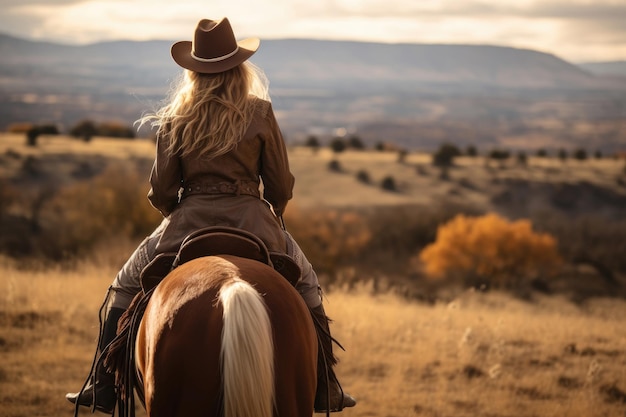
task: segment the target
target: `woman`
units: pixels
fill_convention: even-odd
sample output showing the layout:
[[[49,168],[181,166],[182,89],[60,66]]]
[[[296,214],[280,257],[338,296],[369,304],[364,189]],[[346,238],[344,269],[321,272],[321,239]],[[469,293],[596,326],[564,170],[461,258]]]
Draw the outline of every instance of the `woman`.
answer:
[[[323,328],[319,333],[322,343],[320,363],[335,364],[328,322],[321,301],[319,285],[316,274],[295,241],[281,226],[279,219],[292,195],[294,178],[290,171],[285,144],[268,100],[267,84],[259,71],[246,60],[256,52],[260,41],[254,38],[236,42],[229,20],[225,18],[219,21],[203,19],[197,25],[193,41],[181,41],[172,45],[171,54],[176,63],[186,70],[183,78],[171,96],[169,103],[152,115],[140,119],[141,123],[150,122],[158,128],[156,156],[150,178],[151,189],[148,197],[153,206],[163,214],[164,220],[154,233],[143,241],[117,275],[109,291],[111,298],[99,345],[100,352],[115,337],[118,319],[141,289],[139,281],[140,272],[157,254],[176,251],[188,233],[209,226],[226,226],[239,228],[254,233],[264,242],[270,251],[288,253],[300,265],[302,276],[296,287]],[[94,384],[90,384],[82,393],[66,394],[69,401],[92,407],[94,391],[96,391],[96,410],[111,413],[115,405],[114,376],[98,368]],[[356,404],[352,397],[343,393],[335,378],[327,388],[325,378],[319,378],[315,406],[315,412],[338,411]],[[258,191],[262,180],[263,192]],[[326,373],[321,369],[318,374],[322,376]]]

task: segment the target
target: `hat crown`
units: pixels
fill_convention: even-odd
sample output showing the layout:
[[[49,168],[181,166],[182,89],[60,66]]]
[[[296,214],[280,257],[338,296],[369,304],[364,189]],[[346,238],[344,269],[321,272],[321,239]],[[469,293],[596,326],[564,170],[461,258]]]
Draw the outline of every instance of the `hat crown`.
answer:
[[[222,58],[231,55],[237,51],[238,47],[231,25],[227,18],[223,18],[222,20],[216,21],[208,19],[204,19],[199,22],[196,28],[192,48],[192,54],[196,57],[201,59],[212,60]]]
[[[212,74],[226,71],[235,67],[250,58],[258,49],[260,40],[256,38],[248,38],[237,42],[229,21],[225,17],[220,20],[203,19],[198,22],[192,41],[180,41],[173,44],[171,48],[171,55],[175,62],[185,69],[201,73]]]

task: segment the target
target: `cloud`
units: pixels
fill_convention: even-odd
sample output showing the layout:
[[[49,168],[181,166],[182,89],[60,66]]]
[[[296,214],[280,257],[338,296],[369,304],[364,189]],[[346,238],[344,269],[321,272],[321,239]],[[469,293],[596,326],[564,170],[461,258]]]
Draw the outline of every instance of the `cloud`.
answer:
[[[256,36],[267,38],[303,37],[391,42],[496,44],[535,49],[553,53],[571,60],[626,59],[626,9],[626,1],[598,0],[594,3],[584,0],[536,0],[504,0],[498,1],[464,0],[440,0],[418,1],[396,0],[269,0],[212,0],[209,8],[205,0],[190,0],[174,2],[167,0],[0,0],[5,6],[0,19],[1,30],[22,36],[76,43],[84,43],[110,39],[189,39],[199,18],[228,16],[239,37]]]

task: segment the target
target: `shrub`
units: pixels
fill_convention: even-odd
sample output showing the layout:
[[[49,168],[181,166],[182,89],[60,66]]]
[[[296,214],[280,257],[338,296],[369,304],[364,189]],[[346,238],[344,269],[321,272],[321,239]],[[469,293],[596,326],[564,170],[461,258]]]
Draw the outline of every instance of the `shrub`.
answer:
[[[361,138],[355,135],[352,135],[348,140],[348,146],[353,149],[358,150],[364,150],[365,146],[362,141]]]
[[[26,145],[32,147],[36,146],[37,144],[37,140],[40,134],[39,128],[37,127],[33,127],[27,131],[26,134]]]
[[[97,127],[97,135],[102,136],[116,138],[124,138],[131,139],[135,138],[135,132],[132,127],[125,124],[121,122],[111,121],[101,123]]]
[[[574,159],[581,161],[583,161],[587,159],[588,157],[586,150],[582,148],[579,148],[575,149],[572,155]]]
[[[478,152],[477,148],[473,145],[468,145],[466,149],[466,153],[465,154],[469,157],[474,157],[478,156]]]
[[[289,230],[297,241],[317,272],[335,273],[340,266],[347,265],[357,257],[361,251],[371,240],[371,232],[365,217],[357,212],[346,210],[313,210],[301,212],[295,207],[291,206],[284,216]]]
[[[7,128],[7,132],[10,133],[21,134],[25,134],[35,126],[33,123],[24,122],[20,122],[18,123],[14,123],[10,124]]]
[[[371,179],[369,174],[368,172],[364,170],[360,170],[359,172],[358,170],[357,177],[356,175],[358,181],[365,184],[369,184],[371,183]]]
[[[321,145],[319,140],[317,136],[312,135],[307,138],[307,139],[305,143],[305,146],[310,148],[315,151],[318,151]]]
[[[460,150],[456,145],[446,143],[441,145],[439,149],[433,154],[433,164],[437,166],[451,166],[454,162],[454,158],[462,154]]]
[[[91,141],[92,137],[97,134],[97,129],[94,122],[86,119],[81,121],[71,128],[69,132],[72,137],[82,138],[86,142]]]
[[[510,222],[495,214],[488,214],[481,217],[467,217],[461,214],[438,228],[436,241],[425,248],[419,255],[419,259],[424,263],[426,274],[432,278],[458,278],[470,285],[486,285],[490,287],[512,289],[520,286],[523,280],[548,276],[555,272],[561,262],[556,241],[550,234],[533,232],[530,221],[524,220]]]
[[[0,178],[0,221],[8,211],[8,210],[17,198],[19,192],[12,186],[11,186],[7,180],[3,178]]]
[[[330,147],[332,151],[336,154],[338,154],[346,150],[347,146],[345,141],[342,138],[336,137],[330,142]]]
[[[328,169],[333,172],[342,172],[343,170],[339,161],[335,159],[332,159],[328,164]]]
[[[402,164],[406,162],[406,159],[409,153],[407,150],[403,149],[398,151],[398,157],[397,162]]]
[[[54,239],[49,239],[48,255],[68,255],[85,253],[98,243],[107,239],[125,237],[136,239],[148,235],[161,220],[161,216],[158,211],[151,207],[146,197],[146,188],[145,179],[136,172],[119,164],[108,168],[100,175],[88,181],[80,182],[62,189],[52,200],[46,214],[46,230],[48,235]]]
[[[394,191],[392,192],[398,191],[398,190],[395,179],[391,176],[387,176],[382,180],[381,187],[383,190],[390,191]]]

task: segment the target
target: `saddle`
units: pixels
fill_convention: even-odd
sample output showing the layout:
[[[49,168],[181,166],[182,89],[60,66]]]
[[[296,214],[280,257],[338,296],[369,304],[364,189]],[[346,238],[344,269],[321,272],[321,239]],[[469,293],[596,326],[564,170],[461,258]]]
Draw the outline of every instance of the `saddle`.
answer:
[[[183,241],[177,253],[172,252],[160,254],[143,269],[140,276],[140,280],[143,291],[147,293],[159,283],[173,269],[189,261],[203,256],[230,255],[256,260],[272,267],[294,286],[300,278],[301,272],[300,268],[290,256],[277,252],[269,251],[264,243],[255,235],[247,231],[231,227],[213,226],[201,229],[188,235]]]

